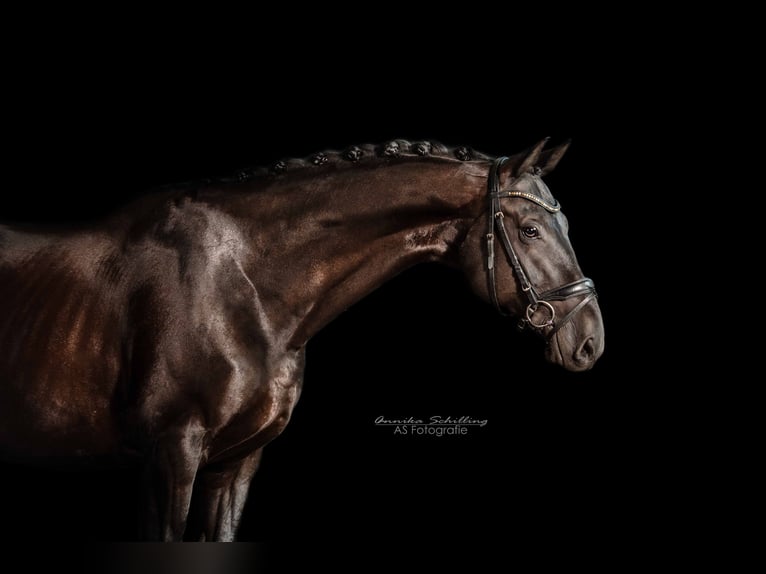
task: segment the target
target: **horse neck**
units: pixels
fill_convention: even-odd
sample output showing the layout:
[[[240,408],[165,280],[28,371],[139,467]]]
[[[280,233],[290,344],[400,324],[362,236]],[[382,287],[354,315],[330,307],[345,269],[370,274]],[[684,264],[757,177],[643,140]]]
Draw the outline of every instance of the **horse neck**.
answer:
[[[228,213],[239,220],[248,237],[251,255],[243,267],[258,291],[273,327],[287,337],[290,347],[300,347],[333,318],[406,268],[427,261],[448,262],[460,241],[483,207],[488,166],[486,162],[464,163],[446,160],[405,160],[397,164],[358,166],[312,174],[311,167],[291,177],[278,178],[250,193],[235,194],[236,200],[228,202]]]

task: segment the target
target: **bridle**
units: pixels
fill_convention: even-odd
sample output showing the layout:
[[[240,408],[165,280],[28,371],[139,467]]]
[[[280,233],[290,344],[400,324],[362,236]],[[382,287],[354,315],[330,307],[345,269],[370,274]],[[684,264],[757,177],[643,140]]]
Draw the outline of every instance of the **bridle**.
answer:
[[[487,265],[489,290],[493,303],[501,314],[506,315],[498,300],[494,265],[495,257],[494,249],[496,232],[504,249],[509,263],[528,301],[525,314],[519,322],[520,329],[528,326],[542,333],[548,327],[552,328],[545,336],[550,340],[559,330],[592,300],[597,297],[594,283],[590,278],[583,278],[539,294],[532,284],[514,248],[504,223],[504,215],[500,205],[500,199],[516,197],[531,201],[552,213],[560,212],[560,205],[555,199],[553,205],[534,194],[518,191],[499,191],[499,168],[508,160],[507,156],[495,159],[490,169],[488,180],[488,188],[489,206],[487,236]],[[560,320],[556,322],[556,313],[551,301],[561,301],[580,296],[585,297]],[[545,308],[550,316],[544,321],[538,324],[533,321],[533,315],[541,308]]]

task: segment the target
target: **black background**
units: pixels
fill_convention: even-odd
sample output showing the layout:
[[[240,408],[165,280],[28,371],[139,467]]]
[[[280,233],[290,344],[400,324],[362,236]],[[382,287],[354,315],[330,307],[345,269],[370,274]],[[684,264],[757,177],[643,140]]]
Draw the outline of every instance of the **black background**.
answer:
[[[353,307],[310,342],[303,395],[285,433],[266,448],[263,465],[254,482],[240,532],[241,540],[276,539],[293,533],[327,533],[329,519],[351,532],[474,534],[492,531],[491,519],[543,533],[552,525],[579,528],[583,520],[617,526],[650,516],[675,495],[671,474],[682,440],[667,421],[668,392],[652,372],[660,353],[645,286],[639,282],[656,227],[639,197],[646,197],[646,154],[658,137],[657,107],[671,117],[678,106],[671,97],[657,93],[640,66],[628,62],[618,69],[593,57],[596,52],[560,55],[555,72],[547,58],[498,58],[454,37],[440,45],[416,36],[412,41],[366,44],[361,57],[356,52],[362,37],[316,44],[294,55],[266,41],[248,46],[244,57],[206,59],[205,43],[189,41],[135,61],[130,50],[102,64],[92,44],[56,52],[7,70],[3,137],[6,145],[1,217],[5,221],[57,222],[95,218],[146,189],[161,184],[227,174],[237,169],[325,149],[401,137],[467,145],[494,155],[513,154],[550,135],[554,144],[571,137],[574,144],[548,182],[571,221],[570,236],[584,272],[596,281],[606,329],[606,351],[592,372],[572,374],[544,362],[542,343],[516,329],[473,295],[456,272],[429,265],[410,270]],[[31,469],[3,464],[0,493],[7,536],[79,541],[130,540],[135,536],[137,475],[104,471],[82,473]],[[464,437],[398,437],[372,423],[378,417],[472,416],[490,421]],[[663,123],[663,134],[681,132],[671,120]],[[635,102],[655,100],[653,112]]]

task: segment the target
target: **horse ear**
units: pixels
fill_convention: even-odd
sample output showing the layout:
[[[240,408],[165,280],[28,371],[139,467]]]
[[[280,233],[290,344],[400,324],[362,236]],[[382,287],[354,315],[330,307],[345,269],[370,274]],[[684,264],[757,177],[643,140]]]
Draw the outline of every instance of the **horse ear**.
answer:
[[[537,165],[540,169],[540,175],[544,176],[554,170],[557,165],[568,149],[571,143],[571,139],[556,147],[546,151],[541,154]]]
[[[529,172],[534,172],[543,176],[553,171],[568,149],[571,143],[571,139],[549,150],[542,150],[550,138],[545,138],[526,151],[510,158],[503,167],[501,173],[501,183],[506,183],[509,179],[517,177]]]
[[[537,166],[543,149],[550,138],[546,137],[531,148],[526,153],[522,162],[515,172],[518,175],[522,175],[531,171]]]

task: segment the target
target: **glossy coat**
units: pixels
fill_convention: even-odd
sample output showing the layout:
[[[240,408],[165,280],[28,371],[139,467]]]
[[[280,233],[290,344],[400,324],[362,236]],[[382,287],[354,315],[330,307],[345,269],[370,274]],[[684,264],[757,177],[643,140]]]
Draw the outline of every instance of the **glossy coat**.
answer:
[[[478,296],[488,299],[485,269],[486,189],[490,158],[463,147],[452,150],[435,143],[397,140],[396,145],[365,146],[280,163],[278,170],[247,172],[229,180],[182,185],[153,192],[100,222],[81,228],[40,229],[0,226],[0,450],[6,459],[64,465],[77,461],[144,465],[145,538],[155,540],[232,540],[264,446],[282,432],[300,395],[306,342],[334,317],[404,269],[428,260],[461,267]],[[534,242],[514,237],[537,286],[556,286],[582,276],[567,237],[567,220],[526,201],[503,201],[509,228],[517,230],[531,222],[541,230],[541,238]],[[556,335],[548,347],[548,359],[574,371],[591,367],[603,350],[603,325],[595,301]],[[564,152],[520,153],[502,169],[501,184],[526,190],[540,179],[523,176],[528,169],[551,170]],[[501,303],[517,315],[524,305],[511,270],[498,260],[498,292]],[[559,302],[561,315],[576,303]]]

